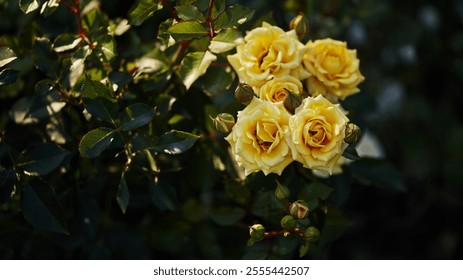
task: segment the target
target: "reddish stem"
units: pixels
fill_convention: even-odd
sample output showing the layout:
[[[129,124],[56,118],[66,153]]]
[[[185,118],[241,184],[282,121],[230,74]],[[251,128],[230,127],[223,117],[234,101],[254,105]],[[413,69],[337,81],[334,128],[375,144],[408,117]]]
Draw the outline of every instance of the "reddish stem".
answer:
[[[66,1],[62,1],[59,3],[63,3],[68,10],[76,16],[78,29],[77,34],[88,44],[91,49],[93,49],[96,47],[92,41],[88,36],[87,31],[83,28],[82,19],[80,15],[80,0],[74,0],[74,1],[73,5],[72,5]]]
[[[305,233],[301,230],[297,228],[294,228],[296,229],[290,230],[274,231],[266,232],[264,233],[264,237],[267,238],[272,238],[280,236],[284,236],[286,234],[296,234],[302,237],[304,234]]]
[[[209,35],[212,39],[215,35],[215,32],[213,27],[211,13],[212,13],[212,9],[214,5],[214,0],[210,0],[209,3],[208,9],[206,17],[206,20],[209,26]]]

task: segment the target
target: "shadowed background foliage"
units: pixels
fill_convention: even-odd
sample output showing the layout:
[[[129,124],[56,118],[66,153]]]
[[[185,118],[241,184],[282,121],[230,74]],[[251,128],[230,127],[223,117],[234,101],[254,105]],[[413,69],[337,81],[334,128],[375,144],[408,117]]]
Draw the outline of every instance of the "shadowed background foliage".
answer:
[[[289,21],[300,11],[306,14],[310,23],[309,39],[328,37],[347,41],[349,47],[357,49],[362,74],[366,77],[359,94],[351,97],[343,104],[350,114],[351,119],[379,141],[378,154],[388,159],[398,170],[408,191],[398,193],[352,181],[339,199],[341,212],[351,222],[343,234],[322,252],[309,257],[330,259],[459,259],[463,248],[461,214],[463,207],[463,114],[461,108],[463,104],[463,0],[435,1],[314,0],[256,1],[228,1],[229,4],[239,3],[255,10],[253,20],[240,29],[246,30],[262,19],[287,29]],[[241,227],[224,226],[222,213],[210,214],[210,222],[202,222],[201,204],[211,205],[230,194],[233,183],[219,180],[221,173],[207,173],[212,163],[201,151],[211,143],[202,141],[186,154],[171,158],[160,158],[159,162],[175,170],[175,162],[185,165],[184,178],[178,178],[176,173],[167,174],[161,179],[170,182],[176,179],[176,195],[161,194],[165,197],[181,197],[182,205],[176,205],[176,201],[155,201],[159,207],[153,207],[143,188],[149,183],[142,178],[127,173],[126,181],[132,185],[130,205],[126,213],[122,214],[115,199],[120,178],[119,166],[125,164],[120,157],[108,157],[90,169],[91,159],[66,158],[68,166],[83,170],[76,176],[47,176],[49,184],[76,186],[67,193],[57,191],[58,197],[68,216],[72,236],[36,231],[21,217],[7,214],[15,211],[0,203],[0,258],[36,259],[77,258],[92,259],[97,258],[141,259],[150,258],[195,259],[213,258],[240,259],[246,253],[247,225],[255,222],[247,216]],[[44,75],[35,69],[27,52],[32,47],[31,34],[45,34],[52,37],[65,32],[76,32],[76,22],[64,7],[59,7],[53,16],[44,18],[36,13],[24,15],[14,0],[0,0],[0,47],[5,37],[18,37],[23,46],[14,51],[21,59],[16,66],[24,76],[19,85],[0,86],[0,130],[8,132],[7,138],[15,140],[16,151],[26,149],[31,143],[40,141],[35,127],[26,127],[12,123],[8,113],[20,98],[34,92],[34,86]],[[117,39],[117,52],[128,61],[146,53],[155,42],[158,25],[169,16],[167,12],[158,14]],[[134,1],[101,0],[101,8],[110,18],[125,17]],[[205,94],[198,98],[186,98],[179,100],[174,109],[179,112],[188,105],[188,115],[193,119],[206,119],[204,113],[194,109],[195,104],[212,103]],[[64,122],[71,127],[69,134],[83,137],[75,118],[70,112]],[[6,149],[2,148],[0,154],[2,166],[9,165]],[[192,124],[186,120],[174,128],[188,131]],[[77,183],[70,178],[85,178]]]

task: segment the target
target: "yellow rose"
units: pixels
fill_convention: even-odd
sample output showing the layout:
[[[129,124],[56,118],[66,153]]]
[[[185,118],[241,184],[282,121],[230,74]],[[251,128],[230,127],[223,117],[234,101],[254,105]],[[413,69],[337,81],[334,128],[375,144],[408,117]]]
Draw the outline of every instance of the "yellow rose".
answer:
[[[293,93],[300,94],[303,92],[303,86],[301,82],[297,79],[291,76],[284,76],[282,77],[278,77],[271,80],[265,83],[258,91],[259,98],[261,99],[270,101],[274,103],[284,101],[288,93],[287,93],[286,89],[292,91]]]
[[[306,52],[303,58],[303,64],[306,70],[311,74],[310,78],[306,80],[307,85],[311,96],[323,95],[331,100],[344,99],[349,96],[359,92],[357,85],[365,79],[359,71],[359,60],[357,57],[356,50],[347,49],[347,43],[330,39],[322,39],[324,40],[309,41],[306,45]]]
[[[264,22],[262,26],[249,31],[245,37],[243,42],[237,45],[237,54],[227,56],[228,60],[238,75],[241,82],[244,82],[254,87],[260,87],[267,81],[275,77],[290,75],[302,80],[310,76],[304,69],[301,63],[305,51],[305,47],[299,40],[294,30],[285,32],[280,28]]]
[[[254,98],[250,104],[243,110],[238,113],[237,121],[231,132],[225,139],[230,143],[232,151],[239,166],[243,167],[246,175],[262,170],[264,174],[275,173],[280,175],[286,166],[293,161],[290,145],[288,121],[290,116],[281,103],[274,103]]]
[[[291,137],[294,146],[293,153],[293,158],[302,163],[305,167],[326,172],[332,174],[334,167],[347,145],[344,141],[345,131],[345,127],[349,120],[341,109],[339,104],[333,104],[326,99],[321,94],[316,97],[307,97],[303,102],[296,110],[295,114],[290,118],[289,123],[291,133]]]

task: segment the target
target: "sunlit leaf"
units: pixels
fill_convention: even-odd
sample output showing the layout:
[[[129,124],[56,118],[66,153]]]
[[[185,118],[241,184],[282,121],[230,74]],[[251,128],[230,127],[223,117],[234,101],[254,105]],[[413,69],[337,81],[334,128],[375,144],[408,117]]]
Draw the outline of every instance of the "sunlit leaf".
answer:
[[[136,0],[138,1],[134,4],[133,4],[128,13],[128,15],[129,23],[133,25],[140,25],[146,20],[150,17],[153,16],[154,12],[160,9],[162,9],[162,2],[160,1],[144,0]]]
[[[215,0],[214,3],[211,13],[211,17],[212,19],[216,19],[216,17],[224,11],[226,7],[226,0]]]
[[[240,5],[234,5],[227,9],[217,17],[217,21],[213,27],[217,30],[233,27],[242,24],[251,19],[254,13],[254,10]]]
[[[195,142],[199,139],[199,136],[185,132],[173,130],[172,131],[164,133],[159,139],[155,146],[151,149],[157,152],[161,152],[169,154],[173,154],[173,155],[182,153],[186,151],[192,147]]]
[[[121,176],[120,183],[118,188],[117,197],[117,202],[123,213],[125,214],[126,211],[129,204],[130,199],[130,195],[129,190],[125,179],[125,175],[124,172]]]
[[[93,158],[98,156],[111,144],[114,139],[115,131],[108,128],[102,127],[90,131],[83,136],[79,144],[79,151],[81,156]]]
[[[2,67],[6,65],[16,59],[17,57],[13,50],[7,47],[0,47],[0,67]]]
[[[75,34],[69,33],[63,33],[65,34],[60,34],[55,40],[53,44],[53,49],[57,52],[63,52],[68,51],[73,49],[82,41],[81,37]]]
[[[221,32],[211,40],[209,47],[209,50],[214,53],[220,53],[228,51],[233,49],[239,43],[242,38],[241,32],[234,28],[230,28]]]
[[[59,6],[61,0],[48,0],[42,5],[40,13],[44,16],[46,17],[49,16],[56,11],[56,10]]]
[[[97,48],[102,51],[101,52],[104,61],[109,61],[113,59],[115,55],[115,50],[116,46],[115,41],[113,37],[109,35],[105,35],[105,36],[100,37],[97,42]]]
[[[204,52],[193,52],[186,55],[182,62],[180,66],[179,75],[183,82],[186,88],[189,89],[194,82],[201,76],[205,73],[210,64],[218,58],[215,55],[208,51]]]
[[[125,109],[121,119],[123,123],[119,126],[125,131],[132,130],[145,125],[149,123],[155,116],[155,112],[154,108],[142,103],[136,103],[129,106]]]
[[[40,144],[32,146],[23,151],[19,156],[17,166],[23,170],[26,174],[33,176],[40,176],[45,175],[56,169],[61,166],[62,162],[69,153],[69,152],[63,149],[59,146],[55,144],[48,143],[46,144]]]
[[[19,0],[19,5],[21,10],[26,14],[34,11],[39,8],[40,3],[39,2],[38,0]]]
[[[26,183],[22,186],[20,206],[23,214],[27,221],[37,229],[51,232],[62,233],[67,233],[66,218],[62,207],[57,199],[53,188],[49,185],[36,180],[32,184]]]
[[[171,35],[176,41],[189,40],[203,37],[208,35],[208,30],[205,25],[202,24],[194,20],[186,21],[177,23],[168,28],[167,33]]]

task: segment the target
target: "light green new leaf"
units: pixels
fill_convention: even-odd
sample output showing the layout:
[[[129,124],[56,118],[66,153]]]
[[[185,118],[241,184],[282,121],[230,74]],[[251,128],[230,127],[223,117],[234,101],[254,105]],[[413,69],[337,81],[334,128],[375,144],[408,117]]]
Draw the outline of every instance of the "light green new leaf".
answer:
[[[82,138],[79,144],[79,151],[82,157],[86,157],[93,158],[98,156],[111,144],[114,139],[115,131],[108,128],[102,127],[90,131],[85,135]]]
[[[177,12],[178,17],[186,21],[193,20],[195,20],[199,22],[204,22],[206,21],[205,17],[202,13],[196,6],[188,5],[180,5],[175,8]]]
[[[0,72],[0,86],[3,85],[7,85],[15,83],[18,77],[20,72],[16,70],[8,68],[4,69]]]
[[[236,26],[242,24],[251,19],[254,13],[254,10],[240,5],[235,5],[227,9],[222,13],[218,17],[216,22],[213,27],[217,30],[224,29]]]
[[[128,13],[128,15],[129,23],[133,25],[140,25],[147,19],[153,15],[156,10],[162,9],[162,5],[161,1],[145,0],[137,0],[137,1],[130,9]]]
[[[38,9],[40,4],[38,0],[19,0],[19,5],[21,10],[26,14],[34,11],[34,10]]]
[[[235,28],[230,28],[221,32],[211,40],[209,47],[209,50],[214,53],[222,53],[231,50],[236,47],[237,44],[242,40],[242,36],[240,31],[239,31]]]
[[[40,144],[32,146],[23,151],[19,156],[17,166],[23,170],[27,174],[31,176],[40,176],[45,175],[56,169],[61,166],[62,162],[69,153],[69,152],[63,149],[59,146],[55,144],[47,143],[49,144]]]
[[[125,109],[121,119],[123,123],[121,126],[122,130],[127,131],[132,130],[147,124],[153,119],[155,115],[155,111],[153,107],[147,105],[142,103],[137,103],[129,106]]]
[[[180,67],[179,71],[179,75],[183,82],[187,90],[188,90],[195,81],[201,76],[205,73],[211,62],[216,60],[217,58],[215,55],[208,51],[204,52],[193,52],[186,55],[182,61]]]
[[[63,208],[57,199],[52,186],[43,183],[36,180],[33,184],[25,183],[22,188],[20,205],[21,211],[27,221],[37,229],[51,232],[62,233],[68,233],[67,231],[66,220]]]
[[[63,33],[65,34],[60,34],[55,40],[53,45],[53,49],[57,52],[63,52],[68,51],[73,49],[82,41],[81,37],[75,34],[69,33]]]
[[[196,135],[185,132],[173,130],[172,131],[164,133],[159,139],[155,146],[150,149],[155,151],[174,155],[182,153],[190,149],[193,145],[200,137]]]
[[[13,50],[7,47],[0,47],[0,67],[2,67],[6,65],[16,59],[17,57]]]
[[[126,174],[122,173],[119,186],[118,188],[117,197],[117,202],[123,213],[125,214],[130,200],[130,195],[127,184],[125,179],[125,175]]]
[[[208,35],[208,30],[205,25],[202,24],[195,20],[187,21],[177,23],[168,28],[167,33],[171,35],[176,41],[188,40],[200,38]]]

